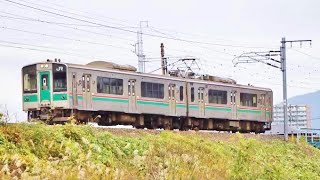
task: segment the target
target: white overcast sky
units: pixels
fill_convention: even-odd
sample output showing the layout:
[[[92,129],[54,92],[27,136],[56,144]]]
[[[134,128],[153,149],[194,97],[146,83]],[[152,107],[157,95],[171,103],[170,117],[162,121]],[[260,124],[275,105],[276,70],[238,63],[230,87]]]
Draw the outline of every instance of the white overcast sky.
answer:
[[[314,0],[303,1],[293,0],[224,0],[209,0],[197,1],[185,0],[137,1],[133,0],[101,1],[94,0],[90,1],[79,0],[75,1],[57,0],[46,1],[24,0],[0,0],[0,46],[1,64],[0,68],[1,84],[0,108],[7,104],[10,114],[18,114],[18,119],[23,119],[21,96],[21,69],[24,65],[49,59],[60,58],[63,62],[84,64],[94,60],[102,60],[111,61],[122,64],[129,64],[137,66],[137,57],[133,52],[137,38],[137,34],[106,27],[110,26],[137,32],[138,21],[148,21],[148,27],[143,28],[143,33],[206,43],[199,44],[143,35],[145,56],[153,61],[146,64],[147,72],[157,69],[161,63],[157,61],[160,55],[160,43],[164,42],[166,56],[170,59],[169,63],[176,60],[175,57],[194,57],[199,58],[199,63],[205,73],[235,79],[238,83],[271,88],[274,92],[274,102],[279,103],[282,99],[282,76],[280,70],[261,64],[244,64],[234,67],[232,63],[234,57],[245,52],[279,50],[281,38],[286,36],[286,40],[312,39],[312,47],[306,42],[300,49],[300,44],[287,45],[288,89],[288,97],[319,90],[320,44],[320,1]],[[20,3],[28,6],[87,21],[105,25],[104,27],[66,18],[19,5],[13,3]]]

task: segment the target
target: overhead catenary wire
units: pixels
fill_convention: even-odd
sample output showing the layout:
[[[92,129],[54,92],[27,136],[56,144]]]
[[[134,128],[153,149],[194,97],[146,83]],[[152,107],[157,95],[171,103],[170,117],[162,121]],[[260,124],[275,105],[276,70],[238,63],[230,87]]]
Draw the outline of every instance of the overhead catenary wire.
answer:
[[[64,52],[52,50],[42,49],[35,48],[29,47],[25,47],[16,45],[0,44],[0,46],[5,47],[18,49],[22,49],[34,51],[44,52],[53,53],[61,54],[77,57],[88,58],[86,57],[84,57],[82,54],[81,56],[76,54],[70,53],[64,51]],[[88,57],[90,58],[91,58],[93,57]]]
[[[56,25],[60,27],[71,29],[88,33],[98,35],[104,36],[106,37],[119,39],[127,41],[134,42],[132,39],[130,39],[122,37],[112,35],[108,34],[91,31],[83,29],[82,29],[75,27],[70,27],[73,26],[79,26],[83,27],[87,25],[82,24],[78,24],[66,23],[49,21],[37,19],[31,18],[24,16],[16,15],[11,13],[7,13],[1,12],[0,13],[7,14],[14,16],[18,16],[17,17],[13,17],[9,16],[0,15],[0,17],[8,18],[18,20],[35,22],[42,23],[51,24]],[[90,26],[88,27],[94,27],[92,26],[88,25]]]
[[[1,43],[0,44],[1,47],[6,47],[11,48],[28,50],[32,51],[45,52],[50,53],[54,53],[58,55],[61,54],[70,56],[75,57],[87,59],[93,59],[97,58],[101,59],[105,59],[105,57],[90,56],[82,54],[66,51],[60,50],[57,48],[45,46],[39,46],[22,43],[10,42],[2,41],[0,40]],[[25,46],[31,46],[29,47],[23,47]],[[45,48],[46,49],[41,49],[41,48]],[[6,44],[3,44],[4,43]]]
[[[0,26],[0,28],[13,31],[21,32],[30,34],[34,34],[43,36],[55,38],[67,40],[72,41],[83,43],[98,45],[106,46],[121,49],[131,50],[130,51],[132,50],[129,48],[109,44],[101,43],[90,41],[83,40],[79,39],[75,39],[63,36],[60,36],[48,34],[36,32],[24,30],[13,28],[2,26]]]
[[[101,26],[99,25],[93,25],[99,27]],[[90,26],[89,24],[88,26]],[[135,31],[135,33],[136,33],[136,32]]]
[[[111,23],[114,24],[122,25],[125,27],[119,27],[122,28],[140,28],[137,26],[132,26],[132,24],[129,24],[129,26],[126,25],[122,23],[126,23],[127,24],[130,22],[125,20],[112,17],[107,17],[104,15],[98,14],[94,14],[91,12],[89,12],[72,8],[64,6],[56,3],[52,3],[51,1],[43,1],[47,4],[50,4],[56,6],[60,8],[68,9],[68,11],[63,10],[55,8],[52,8],[52,6],[48,6],[37,4],[29,1],[23,0],[19,0],[26,3],[28,3],[42,7],[49,8],[58,11],[71,14],[82,17],[94,20],[99,20],[97,21],[105,22],[105,18],[106,19],[114,21],[121,22],[121,24],[119,23]],[[196,35],[192,33],[193,34],[183,32],[179,32],[174,30],[169,30],[161,28],[157,28],[153,26],[148,26],[149,28],[157,31],[161,33],[160,31],[175,32],[175,33],[189,35],[193,37]],[[234,43],[238,41],[223,39],[219,38],[214,40],[221,41],[226,41]],[[83,13],[90,15],[92,15],[92,13],[95,17],[83,15]],[[73,13],[73,12],[81,12],[81,14]],[[260,48],[258,47],[260,46],[254,46],[254,48]],[[261,46],[260,47],[262,48],[267,48],[263,46]],[[167,35],[169,34],[162,33],[162,34]],[[199,36],[201,35],[197,35],[195,36]],[[244,43],[248,43],[250,42],[246,42]],[[71,13],[70,10],[72,11]],[[95,26],[98,27],[100,26]]]
[[[198,34],[184,33],[186,32],[180,32],[173,30],[168,30],[161,28],[157,28],[153,26],[149,26],[149,30],[150,29],[155,32],[157,32],[164,35],[172,37],[176,37],[177,36],[170,35],[167,33],[161,32],[163,31],[172,32],[176,34],[189,35],[191,37],[199,36],[200,37],[208,38],[209,37]],[[213,39],[216,41],[220,41],[238,43],[250,43],[248,42],[241,42],[233,40],[224,39],[218,38],[220,39]],[[262,46],[254,46],[254,48],[263,48],[278,47],[276,46],[272,46],[268,47]],[[250,48],[251,48],[251,45],[243,45],[243,47]]]
[[[69,19],[75,20],[77,21],[84,22],[90,24],[99,25],[106,28],[113,29],[126,32],[132,33],[136,34],[137,32],[132,30],[121,28],[96,22],[91,21],[79,18],[66,15],[43,9],[25,4],[17,2],[10,0],[2,0],[6,2],[7,2],[32,9],[50,14],[51,14]],[[152,37],[156,37],[165,39],[169,39],[183,42],[187,42],[191,43],[208,45],[215,46],[229,47],[238,48],[260,48],[262,47],[250,46],[244,46],[229,44],[223,44],[207,42],[198,41],[183,39],[179,38],[175,38],[164,36],[154,34],[146,33],[141,33],[144,35]]]
[[[46,4],[51,4],[55,6],[57,6],[60,8],[55,8],[51,6],[48,6],[24,0],[19,0],[19,1],[30,4],[38,6],[45,8],[47,8],[51,9],[55,11],[61,12],[74,15],[80,17],[93,20],[97,20],[97,18],[89,17],[91,16],[83,15],[84,12],[88,14],[88,12],[82,11],[80,11],[82,14],[78,14],[70,11],[69,9],[68,11],[60,9],[65,7],[64,6],[58,5],[54,3],[46,1]],[[109,22],[107,22],[118,26],[122,26],[122,28],[138,28],[135,26],[128,26],[124,24],[123,25],[124,21],[122,21],[122,23]],[[102,17],[108,18],[108,19],[113,21],[117,21],[119,22],[119,20],[114,19],[116,18],[112,18],[104,16]],[[105,20],[98,20],[101,22],[105,22]],[[74,11],[74,9],[70,9],[73,11]]]
[[[290,48],[292,49],[288,49],[294,51],[307,56],[311,58],[316,60],[320,60],[320,57],[316,57],[304,52],[300,51],[296,49]]]

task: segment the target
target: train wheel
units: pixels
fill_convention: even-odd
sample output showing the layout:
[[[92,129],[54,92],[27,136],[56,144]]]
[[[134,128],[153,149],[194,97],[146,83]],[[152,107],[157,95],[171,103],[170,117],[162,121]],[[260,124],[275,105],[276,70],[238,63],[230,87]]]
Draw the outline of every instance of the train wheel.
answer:
[[[194,127],[193,128],[194,131],[199,131],[200,130],[198,126]]]
[[[164,130],[173,130],[172,124],[165,124],[164,126]]]

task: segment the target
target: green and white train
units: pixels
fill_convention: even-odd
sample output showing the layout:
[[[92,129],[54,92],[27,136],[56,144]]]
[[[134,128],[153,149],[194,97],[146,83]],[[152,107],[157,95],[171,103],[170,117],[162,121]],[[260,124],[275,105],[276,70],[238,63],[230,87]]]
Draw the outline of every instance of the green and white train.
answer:
[[[185,78],[172,75],[159,75],[135,72],[133,68],[123,68],[111,63],[95,62],[84,65],[61,63],[57,61],[48,60],[44,62],[40,62],[22,67],[23,99],[23,110],[27,112],[29,119],[40,119],[49,123],[63,123],[69,121],[71,116],[80,122],[96,122],[100,125],[131,125],[137,128],[148,128],[153,129],[158,128],[188,130],[186,129],[252,132],[259,133],[269,129],[272,121],[273,94],[270,89],[214,81],[210,78]]]

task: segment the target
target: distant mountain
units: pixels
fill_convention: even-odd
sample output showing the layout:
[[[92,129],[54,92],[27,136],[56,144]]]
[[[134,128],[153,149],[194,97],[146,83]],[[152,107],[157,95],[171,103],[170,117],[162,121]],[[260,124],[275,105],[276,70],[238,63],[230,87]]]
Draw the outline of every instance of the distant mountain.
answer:
[[[311,127],[314,128],[318,128],[320,129],[320,91],[316,91],[316,92],[306,94],[295,96],[291,98],[288,99],[288,103],[291,104],[304,104],[309,106],[310,107],[311,117]],[[315,119],[315,118],[319,118],[319,119]]]

